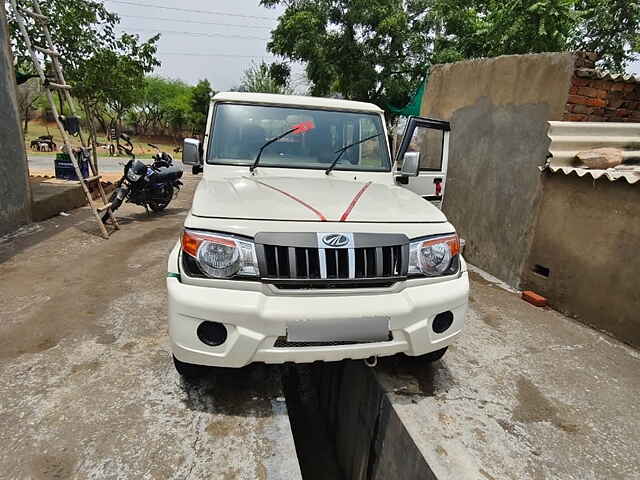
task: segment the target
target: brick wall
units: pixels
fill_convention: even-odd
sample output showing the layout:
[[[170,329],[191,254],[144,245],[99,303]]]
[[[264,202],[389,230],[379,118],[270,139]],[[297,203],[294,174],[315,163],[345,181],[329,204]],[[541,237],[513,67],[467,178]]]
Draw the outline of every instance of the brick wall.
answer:
[[[596,55],[590,53],[578,52],[576,56],[574,75],[572,76],[568,99],[563,117],[564,121],[619,122],[640,122],[640,79],[636,80],[633,76],[612,75],[595,68]]]

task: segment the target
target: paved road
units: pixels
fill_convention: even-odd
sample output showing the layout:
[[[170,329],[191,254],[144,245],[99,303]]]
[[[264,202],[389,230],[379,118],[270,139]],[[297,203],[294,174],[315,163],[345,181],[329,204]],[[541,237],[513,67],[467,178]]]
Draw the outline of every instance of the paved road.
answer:
[[[86,209],[74,210],[70,217],[57,217],[22,229],[16,235],[0,237],[0,276],[5,279],[0,288],[2,303],[0,327],[0,472],[0,478],[15,479],[87,478],[112,479],[292,479],[301,478],[280,380],[280,368],[259,365],[193,385],[183,383],[175,373],[170,357],[167,332],[165,279],[167,254],[179,235],[196,183],[191,175],[185,174],[185,188],[165,213],[148,217],[140,207],[125,205],[118,212],[123,229],[106,241],[97,235],[97,227]]]
[[[100,171],[105,173],[122,172],[123,166],[119,163],[125,163],[129,160],[125,157],[98,157],[98,166]],[[54,171],[54,163],[55,155],[47,156],[49,155],[28,155],[28,164],[30,169],[40,171],[49,170]]]

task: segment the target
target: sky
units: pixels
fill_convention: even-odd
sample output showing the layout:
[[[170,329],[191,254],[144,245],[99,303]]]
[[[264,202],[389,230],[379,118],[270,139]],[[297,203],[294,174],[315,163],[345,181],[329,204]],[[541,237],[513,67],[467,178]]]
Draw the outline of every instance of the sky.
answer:
[[[158,57],[162,63],[155,73],[167,77],[181,79],[191,84],[205,78],[209,80],[216,91],[227,90],[239,85],[244,71],[251,66],[252,61],[258,63],[262,60],[271,61],[275,59],[267,52],[266,45],[270,36],[270,30],[276,26],[278,16],[283,12],[284,7],[269,9],[260,6],[257,0],[105,0],[106,8],[121,15],[121,28],[127,32],[140,34],[145,39],[158,32],[162,33],[158,46]],[[295,64],[292,69],[293,86],[298,90],[305,89],[302,64]],[[640,62],[635,62],[626,70],[640,76]]]
[[[265,49],[271,30],[277,25],[277,18],[285,8],[268,9],[259,5],[257,0],[105,0],[105,7],[121,16],[120,28],[130,33],[138,33],[144,40],[158,32],[162,34],[158,47],[157,57],[162,63],[155,73],[165,77],[181,79],[192,84],[203,78],[208,79],[215,90],[226,90],[239,85],[243,72],[254,62],[275,60]],[[293,79],[300,77],[302,70],[298,64],[292,74]]]

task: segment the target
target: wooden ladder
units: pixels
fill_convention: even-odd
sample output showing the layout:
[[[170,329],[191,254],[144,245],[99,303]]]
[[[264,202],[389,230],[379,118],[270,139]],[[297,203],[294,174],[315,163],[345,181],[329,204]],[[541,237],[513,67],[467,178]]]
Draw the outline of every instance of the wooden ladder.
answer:
[[[62,91],[72,116],[77,118],[73,99],[70,94],[71,86],[65,83],[62,67],[59,61],[60,54],[55,49],[48,27],[48,17],[42,13],[38,0],[32,0],[34,10],[19,9],[15,0],[11,0],[11,4],[14,11],[20,32],[30,53],[31,59],[43,85],[55,120],[64,142],[64,150],[70,159],[101,232],[103,238],[109,238],[110,233],[100,215],[107,212],[115,231],[120,228],[104,190],[101,181],[101,177],[98,172],[97,159],[94,154],[92,161],[88,162],[91,169],[91,176],[84,178],[71,145],[70,136],[63,125],[54,101],[53,91]],[[25,16],[33,19],[36,24],[41,26],[46,42],[46,47],[33,45],[25,24]],[[51,82],[47,78],[38,58],[36,52],[40,53],[49,57],[54,68],[56,82]],[[103,204],[98,206],[91,196],[90,185],[95,182]],[[82,157],[88,151],[87,146],[81,132],[77,132],[82,146],[81,153]]]

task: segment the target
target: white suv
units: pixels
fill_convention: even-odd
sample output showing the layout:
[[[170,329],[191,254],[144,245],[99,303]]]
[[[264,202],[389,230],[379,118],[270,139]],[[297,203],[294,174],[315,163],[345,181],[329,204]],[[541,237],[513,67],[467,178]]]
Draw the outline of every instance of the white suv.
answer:
[[[204,142],[185,139],[183,162],[202,175],[181,238],[169,256],[167,277],[170,337],[176,367],[181,374],[189,376],[204,373],[202,366],[241,367],[255,361],[268,363],[330,361],[373,358],[401,353],[438,360],[463,329],[469,288],[466,264],[461,255],[459,237],[442,212],[428,200],[440,202],[444,193],[449,123],[413,117],[408,123],[398,154],[403,166],[394,170],[383,113],[376,105],[343,100],[235,92],[217,94],[211,105]]]

